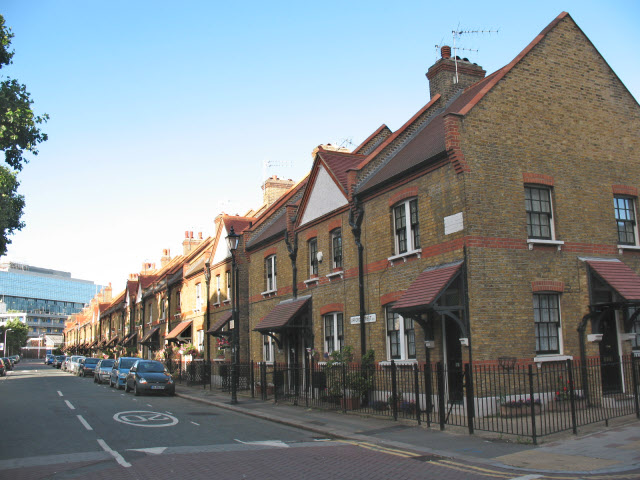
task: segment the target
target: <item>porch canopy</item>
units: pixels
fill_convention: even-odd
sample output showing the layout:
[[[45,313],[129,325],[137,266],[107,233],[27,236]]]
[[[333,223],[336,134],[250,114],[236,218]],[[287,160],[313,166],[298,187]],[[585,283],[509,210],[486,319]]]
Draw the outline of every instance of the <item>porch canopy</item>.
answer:
[[[618,298],[615,298],[608,302],[597,301],[598,299],[593,300],[596,296],[592,290],[591,295],[593,303],[589,306],[593,313],[589,315],[598,325],[599,321],[599,314],[606,313],[606,310],[622,310],[634,307],[637,310],[628,316],[624,316],[627,331],[629,331],[633,323],[638,320],[640,313],[640,282],[640,276],[634,272],[631,268],[621,261],[617,259],[585,259],[586,262],[589,267],[592,274],[599,280],[610,287],[612,291],[616,293]],[[599,326],[594,325],[594,331],[599,331]],[[593,291],[594,286],[590,285]]]
[[[106,342],[105,347],[109,347],[114,346],[118,343],[119,339],[119,337],[117,336],[113,337],[113,338]]]
[[[153,346],[155,344],[159,344],[159,333],[160,325],[158,325],[150,330],[150,331],[146,333],[139,343],[143,345],[149,346]]]
[[[456,262],[428,268],[422,272],[396,302],[391,309],[404,316],[413,318],[426,330],[426,324],[421,315],[430,310],[450,317],[457,323],[463,336],[468,336],[468,330],[466,325],[459,316],[458,312],[465,307],[461,305],[450,306],[438,305],[438,300],[447,289],[458,277],[462,271],[463,261]]]
[[[94,349],[96,346],[98,342],[98,340],[95,340],[89,344],[88,347],[90,349]]]
[[[205,332],[215,337],[226,336],[231,335],[232,330],[230,329],[223,332],[223,328],[231,321],[232,317],[232,311],[230,310],[223,313],[220,317],[211,327],[211,328]]]
[[[281,332],[290,328],[296,328],[293,321],[302,314],[307,312],[306,307],[312,296],[307,296],[294,299],[285,300],[274,307],[261,321],[253,330],[264,334]]]
[[[137,332],[135,332],[129,335],[123,340],[122,345],[126,347],[134,346],[136,342],[137,336]]]
[[[191,330],[189,330],[189,335],[183,337],[182,335],[185,331],[191,327],[193,321],[190,320],[181,322],[174,328],[171,331],[165,338],[168,342],[184,343],[188,343],[191,338]]]

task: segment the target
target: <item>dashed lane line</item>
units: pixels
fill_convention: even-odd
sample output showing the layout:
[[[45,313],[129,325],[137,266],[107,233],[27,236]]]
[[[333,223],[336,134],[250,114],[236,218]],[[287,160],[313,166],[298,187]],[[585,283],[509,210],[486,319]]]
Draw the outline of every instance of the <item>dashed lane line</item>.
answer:
[[[77,415],[77,417],[81,423],[88,431],[92,431],[93,429],[88,423],[82,416],[83,415]]]
[[[67,405],[71,410],[75,410],[75,407],[67,400],[65,400],[65,402]]]
[[[63,397],[64,396],[61,391],[57,391],[57,394],[61,397]]]

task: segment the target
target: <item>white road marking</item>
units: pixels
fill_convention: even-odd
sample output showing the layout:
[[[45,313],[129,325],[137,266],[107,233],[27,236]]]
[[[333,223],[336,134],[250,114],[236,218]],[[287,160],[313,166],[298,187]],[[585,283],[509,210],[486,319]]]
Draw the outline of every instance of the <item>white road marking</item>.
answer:
[[[533,474],[529,474],[531,475],[527,475],[518,477],[516,477],[509,480],[534,480],[540,478],[542,478],[542,475]]]
[[[120,465],[126,468],[132,467],[131,466],[131,464],[125,461],[123,457],[117,452],[113,450],[107,445],[105,441],[101,439],[97,439],[97,441],[103,449],[104,450],[113,456]]]
[[[65,400],[65,402],[67,405],[71,410],[75,410],[75,407],[67,400]]]
[[[289,448],[289,446],[283,442],[279,440],[272,440],[260,441],[246,442],[236,439],[235,440],[235,441],[243,444],[250,445],[256,445],[273,446],[278,447]]]
[[[195,422],[191,421],[190,423],[191,423],[197,426],[199,426],[201,425]]]
[[[61,397],[63,397],[63,395],[61,391],[57,391],[58,395]]]
[[[91,426],[88,423],[81,415],[77,415],[77,417],[82,424],[86,429],[90,431],[93,430]]]
[[[173,415],[171,412],[167,411],[164,412],[168,414],[170,415]]]
[[[149,411],[126,411],[117,413],[113,416],[113,420],[123,423],[135,426],[144,427],[167,427],[175,425],[179,422],[176,417],[162,413]]]
[[[132,449],[128,449],[128,451],[136,451],[157,455],[161,454],[168,448],[166,447],[151,447],[153,448]]]
[[[151,404],[147,404],[148,407],[152,407],[152,405]],[[168,412],[167,411],[167,413],[168,413]]]

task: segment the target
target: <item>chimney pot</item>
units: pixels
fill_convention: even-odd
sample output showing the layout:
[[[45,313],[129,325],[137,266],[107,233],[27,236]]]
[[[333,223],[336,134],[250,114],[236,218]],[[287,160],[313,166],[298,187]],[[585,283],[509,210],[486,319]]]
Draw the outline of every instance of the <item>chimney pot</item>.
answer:
[[[202,240],[203,238],[203,234],[204,233],[200,232],[198,234],[198,239]]]
[[[451,56],[451,47],[446,45],[441,48],[441,58],[446,59],[450,58]]]
[[[187,231],[185,231],[185,238],[189,238],[189,232]]]

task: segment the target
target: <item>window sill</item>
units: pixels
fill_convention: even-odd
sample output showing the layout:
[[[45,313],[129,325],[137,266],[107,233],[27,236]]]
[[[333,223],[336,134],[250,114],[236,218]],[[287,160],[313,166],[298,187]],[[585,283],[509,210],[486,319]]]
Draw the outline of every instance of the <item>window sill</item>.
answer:
[[[617,245],[618,250],[619,254],[622,254],[624,250],[633,251],[640,251],[640,246],[634,245]]]
[[[564,241],[551,240],[535,239],[527,238],[527,242],[529,250],[533,250],[534,245],[549,246],[557,246],[557,251],[561,251],[563,244],[564,246]]]
[[[405,264],[408,258],[415,256],[418,258],[421,258],[422,249],[419,249],[415,250],[396,255],[392,256],[387,259],[393,266],[394,262],[402,260]]]
[[[331,281],[339,277],[341,279],[345,278],[344,277],[344,272],[343,270],[339,270],[328,274],[325,276]]]
[[[317,285],[319,283],[319,279],[318,277],[314,277],[303,281],[303,282],[306,286],[308,288],[311,286]]]
[[[536,363],[553,362],[557,362],[569,360],[573,360],[573,356],[569,355],[549,354],[551,355],[542,355],[534,357],[533,361]]]
[[[231,303],[230,299],[226,299],[228,300],[224,300],[222,303],[225,305],[227,305]]]
[[[219,307],[221,304],[218,302],[214,303],[211,305],[214,307]]]
[[[394,364],[397,366],[411,366],[416,365],[418,364],[417,359],[410,359],[406,360],[394,360]],[[383,367],[387,367],[391,366],[391,361],[381,361],[380,360],[379,365]]]
[[[268,298],[274,296],[276,296],[277,292],[277,290],[269,290],[265,291],[260,294],[264,297],[262,298]]]

